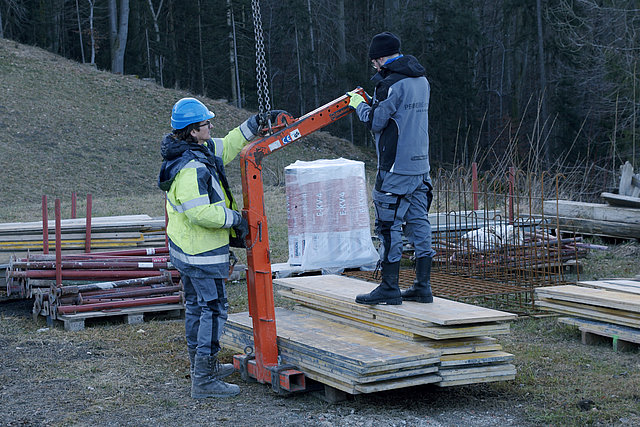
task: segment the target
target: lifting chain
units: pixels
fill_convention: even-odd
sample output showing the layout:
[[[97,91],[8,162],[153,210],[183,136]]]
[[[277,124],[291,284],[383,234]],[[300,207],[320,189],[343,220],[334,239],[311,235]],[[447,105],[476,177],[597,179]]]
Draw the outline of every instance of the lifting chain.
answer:
[[[268,85],[266,64],[265,60],[264,43],[261,14],[259,0],[252,0],[252,6],[254,29],[256,52],[256,67],[257,91],[259,106],[259,112],[264,113],[271,110]]]

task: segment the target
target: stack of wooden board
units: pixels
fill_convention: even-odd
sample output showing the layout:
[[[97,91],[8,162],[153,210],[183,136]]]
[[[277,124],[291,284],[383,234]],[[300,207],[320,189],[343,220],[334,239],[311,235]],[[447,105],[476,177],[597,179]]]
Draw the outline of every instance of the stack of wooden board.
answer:
[[[377,391],[428,383],[445,386],[514,379],[516,369],[511,363],[514,355],[504,352],[495,339],[487,336],[508,333],[510,320],[516,317],[512,314],[437,298],[429,305],[405,301],[401,306],[367,306],[354,303],[355,294],[370,292],[377,284],[342,276],[326,275],[277,279],[273,281],[282,287],[280,294],[300,304],[292,311],[279,309],[276,315],[276,323],[280,356],[288,362],[294,364],[312,378],[352,394]],[[240,350],[252,343],[252,331],[247,312],[230,315],[223,341],[225,345]],[[378,366],[385,367],[383,371],[355,369],[355,366]],[[324,353],[317,349],[326,347],[330,353]],[[348,367],[342,365],[345,360],[351,361]],[[407,358],[407,351],[411,356],[411,362]]]
[[[157,246],[163,244],[165,240],[165,218],[153,218],[146,215],[128,215],[124,216],[98,217],[91,218],[91,245],[92,249],[105,248],[112,248]],[[25,251],[43,251],[43,223],[35,222],[5,223],[0,225],[0,251],[20,252]],[[70,250],[85,249],[86,229],[86,218],[81,218],[61,220],[61,241],[63,250]],[[55,221],[51,220],[48,223],[48,238],[50,251],[55,248]]]
[[[583,341],[587,342],[588,334],[595,334],[600,336],[612,338],[615,344],[618,339],[629,342],[640,343],[640,280],[626,279],[612,279],[608,280],[579,282],[575,285],[537,288],[535,292],[536,300],[536,305],[542,309],[575,316],[575,318],[560,318],[561,323],[577,326],[583,333]]]
[[[440,381],[437,374],[439,357],[438,351],[420,345],[401,342],[325,319],[319,318],[307,313],[276,308],[276,317],[279,354],[282,364],[293,364],[311,378],[338,389],[353,394],[371,392]],[[241,351],[247,346],[253,346],[252,324],[248,312],[230,314],[222,341],[223,345]]]
[[[604,282],[580,282],[576,285],[569,285],[535,288],[536,305],[542,309],[575,316],[590,319],[631,327],[640,328],[640,294],[635,293],[640,287],[640,282],[634,281],[608,281]],[[635,282],[637,286],[627,286],[632,292],[620,290],[622,282]],[[602,287],[613,285],[614,289]],[[600,287],[591,287],[595,285]]]

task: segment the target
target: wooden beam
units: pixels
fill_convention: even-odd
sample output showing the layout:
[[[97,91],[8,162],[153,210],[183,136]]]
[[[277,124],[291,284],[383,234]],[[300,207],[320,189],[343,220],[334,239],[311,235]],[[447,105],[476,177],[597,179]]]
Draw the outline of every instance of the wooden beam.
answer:
[[[607,204],[603,204],[580,202],[565,200],[548,200],[543,202],[543,211],[545,215],[565,217],[583,218],[600,221],[609,221],[627,223],[640,223],[640,210],[632,208],[611,206]],[[550,219],[553,224],[553,218]]]

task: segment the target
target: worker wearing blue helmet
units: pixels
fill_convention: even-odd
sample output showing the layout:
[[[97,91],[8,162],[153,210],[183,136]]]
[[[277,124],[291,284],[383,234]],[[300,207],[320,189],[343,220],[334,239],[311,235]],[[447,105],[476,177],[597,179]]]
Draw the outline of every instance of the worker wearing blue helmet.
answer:
[[[227,316],[228,306],[225,282],[229,275],[230,239],[241,243],[248,232],[248,223],[241,215],[231,194],[225,173],[225,166],[235,158],[246,144],[260,134],[268,118],[273,122],[278,111],[254,115],[222,138],[210,138],[211,121],[216,115],[196,98],[182,98],[173,107],[171,117],[172,132],[164,136],[161,149],[163,160],[158,180],[159,187],[166,192],[166,206],[168,218],[167,232],[171,262],[180,272],[185,298],[185,328],[188,352],[191,364],[192,397],[197,398],[233,396],[239,394],[239,386],[221,381],[234,371],[233,364],[220,364],[216,355],[220,350],[220,339]]]

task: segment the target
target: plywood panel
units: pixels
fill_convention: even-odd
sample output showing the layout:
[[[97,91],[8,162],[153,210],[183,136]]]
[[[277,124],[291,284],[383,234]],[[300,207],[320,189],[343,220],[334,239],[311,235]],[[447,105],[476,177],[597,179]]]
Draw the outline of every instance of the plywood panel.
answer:
[[[592,281],[582,281],[578,282],[579,286],[589,287],[614,291],[630,293],[640,295],[640,281],[635,280],[617,279],[608,279],[610,280]]]
[[[535,291],[536,297],[573,302],[633,312],[640,314],[640,295],[637,295],[603,289],[598,289],[572,285],[557,286],[538,288]]]
[[[298,313],[280,308],[276,308],[276,324],[278,339],[282,341],[287,341],[298,347],[303,347],[317,357],[326,357],[342,361],[344,365],[350,365],[354,371],[362,373],[369,372],[378,372],[390,369],[390,366],[418,360],[425,364],[437,363],[439,355],[438,351],[414,344],[400,341],[306,314]],[[248,327],[252,324],[248,313],[234,313],[229,316],[228,323],[238,323]]]
[[[435,297],[433,304],[423,304],[415,302],[405,302],[398,306],[388,306],[384,305],[366,306],[358,304],[378,316],[386,316],[390,318],[401,318],[424,324],[453,325],[511,320],[515,319],[517,315],[500,311]],[[274,283],[290,289],[295,289],[330,297],[345,302],[353,303],[357,294],[367,293],[376,288],[375,284],[357,279],[334,275],[324,275],[320,276],[309,276],[289,278],[274,279]]]
[[[427,322],[419,322],[415,319],[398,316],[388,316],[382,313],[371,310],[368,306],[364,306],[353,302],[342,301],[296,290],[290,291],[280,290],[280,294],[292,300],[317,310],[331,312],[349,319],[356,320],[372,328],[381,328],[392,333],[404,334],[412,337],[419,336],[434,339],[445,339],[469,337],[484,335],[493,335],[509,333],[509,324],[494,322],[475,324],[443,326]]]

